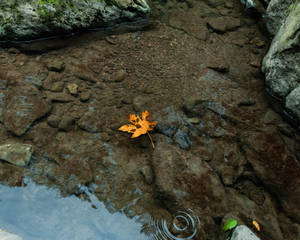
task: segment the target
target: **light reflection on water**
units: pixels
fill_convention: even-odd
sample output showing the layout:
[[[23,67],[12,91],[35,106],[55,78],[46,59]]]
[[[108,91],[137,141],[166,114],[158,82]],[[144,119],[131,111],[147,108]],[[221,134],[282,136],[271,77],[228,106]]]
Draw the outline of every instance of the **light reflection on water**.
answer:
[[[103,204],[93,195],[86,190],[85,193],[89,196],[91,203],[81,200],[75,196],[62,198],[57,190],[34,184],[33,182],[29,181],[26,187],[9,187],[0,185],[0,228],[4,229],[9,232],[20,236],[25,240],[51,240],[55,239],[62,240],[129,240],[143,240],[148,238],[140,232],[141,228],[141,224],[136,222],[134,219],[130,219],[120,213],[110,214]],[[97,209],[92,208],[91,204],[95,205]]]

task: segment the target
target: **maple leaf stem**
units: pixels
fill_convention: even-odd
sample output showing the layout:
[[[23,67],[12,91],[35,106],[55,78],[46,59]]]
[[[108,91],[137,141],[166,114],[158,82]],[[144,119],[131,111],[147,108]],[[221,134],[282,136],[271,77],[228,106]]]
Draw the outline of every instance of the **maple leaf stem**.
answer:
[[[152,144],[153,150],[155,148],[152,138],[148,131],[147,132],[148,136]]]

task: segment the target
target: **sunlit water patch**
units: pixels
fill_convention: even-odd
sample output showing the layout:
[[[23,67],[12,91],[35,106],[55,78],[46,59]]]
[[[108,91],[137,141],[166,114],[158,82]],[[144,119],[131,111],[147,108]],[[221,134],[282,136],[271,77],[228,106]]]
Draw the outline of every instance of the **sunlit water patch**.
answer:
[[[50,189],[45,186],[38,186],[29,180],[26,187],[9,187],[0,185],[0,229],[4,229],[19,236],[24,240],[51,240],[55,239],[72,240],[138,240],[148,239],[148,237],[140,232],[141,228],[141,224],[134,219],[130,219],[120,213],[110,214],[103,204],[93,194],[89,193],[87,189],[83,189],[88,196],[91,202],[80,200],[77,196],[72,196],[63,198],[56,189]]]

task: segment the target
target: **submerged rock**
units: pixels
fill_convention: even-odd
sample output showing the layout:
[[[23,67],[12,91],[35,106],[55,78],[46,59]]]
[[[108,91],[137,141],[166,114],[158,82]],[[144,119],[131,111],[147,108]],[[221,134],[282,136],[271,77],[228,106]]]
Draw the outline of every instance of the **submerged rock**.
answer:
[[[298,206],[300,201],[300,165],[294,154],[289,149],[279,135],[275,131],[273,132],[268,129],[265,130],[270,132],[255,133],[244,137],[249,147],[244,148],[248,159],[257,175],[264,184],[278,199],[283,209],[291,216],[299,222],[300,222],[300,210]]]
[[[173,142],[181,148],[187,150],[191,147],[192,143],[191,137],[193,134],[193,130],[195,130],[193,126],[189,121],[187,117],[182,113],[180,112],[176,112],[173,107],[168,107],[164,109],[163,108],[162,115],[157,118],[158,122],[156,129],[163,134],[168,137],[172,139]]]
[[[32,145],[27,144],[15,143],[6,143],[8,144],[4,144],[0,145],[0,159],[8,162],[14,165],[21,166],[25,166],[29,163],[31,156],[33,152],[33,148]]]
[[[262,66],[262,69],[266,76],[266,85],[270,88],[272,93],[282,98],[286,104],[286,107],[291,111],[293,115],[300,119],[300,115],[299,104],[296,103],[299,102],[299,95],[296,89],[299,85],[300,67],[299,68],[300,56],[299,48],[300,44],[300,20],[300,2],[297,2],[293,10],[291,10],[287,18],[283,22],[272,42],[271,46],[267,54],[264,58]],[[294,103],[290,103],[292,99]]]
[[[178,202],[184,203],[187,199],[196,203],[198,207],[210,209],[214,214],[222,212],[226,207],[226,202],[225,191],[223,186],[217,175],[207,163],[199,156],[194,155],[187,151],[178,148],[172,145],[166,143],[160,142],[155,149],[153,155],[153,165],[155,173],[155,183],[157,187],[157,190],[160,194],[159,199],[165,204],[171,208]],[[162,168],[165,171],[161,171]]]
[[[13,96],[9,100],[4,111],[4,115],[3,120],[5,127],[16,135],[19,136],[23,135],[31,126],[34,122],[47,114],[51,109],[51,104],[45,99],[41,96],[40,92],[32,88],[27,88],[25,87],[19,91],[15,92]]]
[[[19,1],[3,0],[0,4],[0,39],[7,40],[11,40],[30,39],[38,37],[45,34],[70,32],[74,30],[85,28],[89,28],[109,26],[115,23],[123,21],[134,20],[138,18],[146,18],[150,13],[150,8],[145,0],[140,0],[136,1],[132,0],[127,1],[121,0],[105,1],[107,0],[93,0],[83,1],[79,0],[65,1],[40,1],[36,0],[24,1]]]

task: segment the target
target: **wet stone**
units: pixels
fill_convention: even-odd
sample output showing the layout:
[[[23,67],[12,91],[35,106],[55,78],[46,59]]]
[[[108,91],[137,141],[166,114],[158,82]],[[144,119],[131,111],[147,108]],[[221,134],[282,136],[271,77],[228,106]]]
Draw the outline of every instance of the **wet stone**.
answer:
[[[52,60],[50,61],[45,63],[48,70],[51,71],[60,73],[61,72],[65,69],[65,63],[63,62],[58,61],[60,60]]]
[[[223,34],[226,30],[226,24],[224,20],[220,18],[212,18],[214,19],[209,19],[207,22],[210,28],[211,27],[214,31],[218,32],[222,32]]]
[[[204,115],[206,113],[207,109],[207,101],[203,100],[203,98],[199,97],[189,97],[187,98],[186,98],[183,105],[183,109],[185,113],[186,113],[188,117],[200,117]]]
[[[56,92],[61,92],[63,90],[64,86],[64,82],[60,81],[58,82],[54,82],[51,87],[51,91]]]
[[[245,39],[234,39],[230,42],[233,42],[231,43],[240,47],[243,47],[247,42],[247,40]]]
[[[232,11],[233,10],[227,9],[223,9],[223,8],[219,10],[219,13],[223,16],[228,16]]]
[[[3,183],[8,184],[8,186],[21,186],[23,178],[23,168],[11,164],[4,161],[0,161],[0,182]]]
[[[51,109],[51,105],[48,101],[41,97],[40,93],[32,89],[28,90],[24,89],[23,88],[24,92],[13,93],[16,94],[11,97],[4,111],[4,118],[3,120],[6,128],[10,131],[19,136],[23,135],[31,126],[34,122],[36,120],[42,117],[48,113]]]
[[[285,143],[281,136],[274,130],[269,132],[254,133],[246,138],[247,143],[253,150],[245,148],[247,159],[252,165],[254,170],[264,184],[272,193],[276,195],[285,211],[291,216],[293,216],[298,222],[300,219],[300,210],[298,207],[300,199],[300,187],[299,183],[300,175],[300,169],[299,162],[289,148]]]
[[[83,102],[85,102],[89,100],[91,95],[91,91],[85,91],[81,93],[80,96],[80,100]]]
[[[47,120],[48,125],[52,127],[56,128],[58,127],[61,120],[61,117],[60,117],[56,115],[50,115]]]
[[[60,122],[58,126],[59,129],[65,131],[70,131],[73,127],[75,121],[73,117],[71,116],[66,115],[65,117],[64,115]]]
[[[263,119],[263,123],[266,124],[275,124],[280,122],[280,116],[276,114],[273,110],[268,110],[265,114]]]
[[[217,17],[215,18],[211,18],[207,19],[207,24],[215,31],[221,33],[223,33],[227,31],[231,31],[235,30],[242,25],[239,19],[231,17]]]
[[[233,8],[233,2],[229,0],[228,0],[226,1],[225,2],[225,7],[231,9]]]
[[[190,123],[195,124],[199,124],[201,120],[199,119],[201,118],[194,117],[193,118],[189,118]]]
[[[82,116],[78,122],[78,126],[82,129],[93,133],[100,132],[100,131],[102,128],[101,122],[99,120],[98,114],[93,112],[89,112],[91,111],[87,112]],[[120,127],[119,125],[118,127]]]
[[[210,206],[214,211],[218,211],[226,205],[224,188],[219,179],[219,178],[206,162],[201,159],[201,156],[193,155],[190,151],[186,151],[161,141],[154,150],[152,162],[155,175],[155,183],[159,191],[168,195],[170,200],[165,199],[165,204],[171,204],[169,206],[177,200],[183,199],[188,196],[193,196],[193,201],[195,201],[200,208]],[[164,168],[164,172],[160,170]],[[219,206],[216,208],[213,206]]]
[[[27,165],[29,162],[31,158],[33,151],[34,151],[32,145],[19,143],[6,143],[8,144],[4,144],[0,145],[0,159],[8,162],[14,165],[23,167]]]
[[[43,81],[47,78],[48,74],[48,72],[40,72],[40,73],[30,76],[32,75],[26,75],[25,78],[26,80],[35,86],[39,88],[41,88],[43,85]]]
[[[111,77],[111,81],[116,82],[121,82],[126,78],[127,74],[127,73],[124,69],[120,69],[122,70],[119,70],[113,73]]]
[[[80,79],[86,81],[90,82],[95,83],[97,82],[96,78],[91,74],[87,73],[76,73],[75,76]]]
[[[57,93],[55,92],[46,92],[47,98],[52,101],[61,102],[71,102],[75,100],[75,98],[66,93],[62,92]]]
[[[260,68],[261,66],[260,60],[254,60],[250,62],[250,64],[251,66],[256,68]]]
[[[265,46],[265,41],[261,40],[259,40],[256,42],[256,46],[259,48],[261,48]]]
[[[74,83],[75,84],[67,84],[67,88],[70,94],[75,95],[77,95],[78,91],[78,85]]]
[[[229,65],[224,59],[216,58],[212,58],[214,59],[210,59],[207,64],[207,67],[212,69],[218,72],[222,72],[224,73],[229,72]]]
[[[8,51],[8,53],[15,54],[21,53],[19,52],[21,51],[17,49],[12,47],[13,48],[9,48]]]
[[[187,150],[191,148],[192,142],[190,138],[190,132],[186,126],[183,130],[179,129],[178,129],[173,138],[174,142],[181,148]]]

